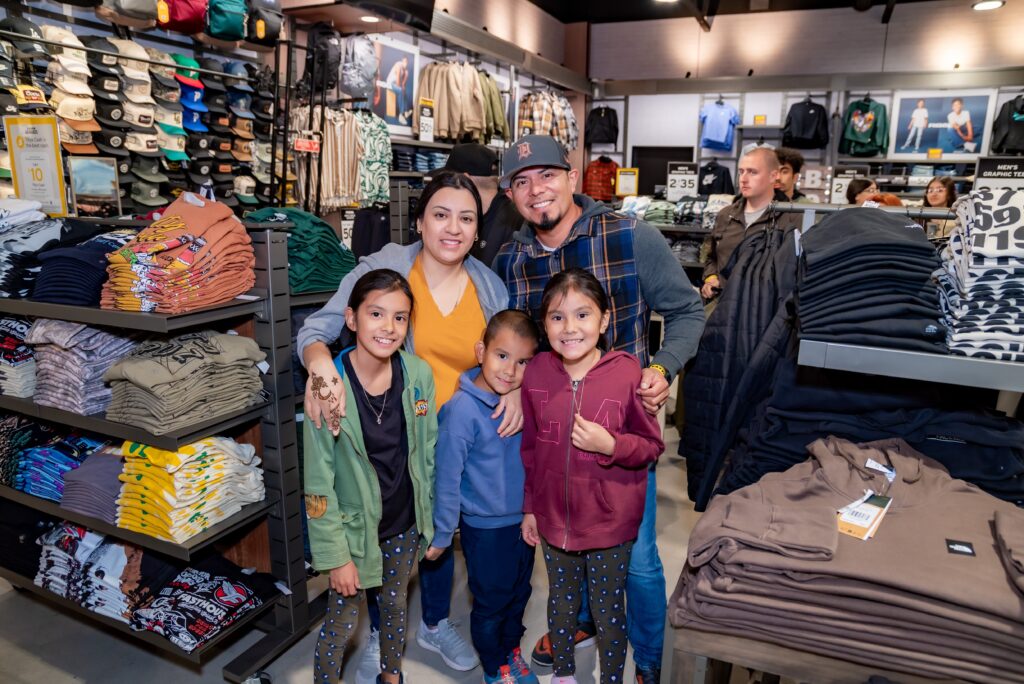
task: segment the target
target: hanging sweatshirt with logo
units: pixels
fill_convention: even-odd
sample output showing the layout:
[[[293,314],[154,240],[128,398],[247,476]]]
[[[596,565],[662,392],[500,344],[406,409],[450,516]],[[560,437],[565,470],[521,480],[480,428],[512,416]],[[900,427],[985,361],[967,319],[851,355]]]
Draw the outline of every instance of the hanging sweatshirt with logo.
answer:
[[[864,99],[851,102],[848,106],[843,121],[843,132],[839,147],[839,153],[854,156],[874,156],[885,151],[888,145],[889,126],[886,107],[877,101]]]

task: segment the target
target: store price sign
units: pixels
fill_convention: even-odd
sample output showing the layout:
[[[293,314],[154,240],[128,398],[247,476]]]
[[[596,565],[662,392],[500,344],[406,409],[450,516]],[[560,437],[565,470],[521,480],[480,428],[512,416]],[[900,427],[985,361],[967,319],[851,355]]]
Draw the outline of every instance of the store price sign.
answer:
[[[65,185],[63,163],[60,150],[56,116],[21,116],[13,115],[3,117],[10,159],[13,184],[17,198],[41,202],[41,211],[52,217],[68,216],[67,190]]]
[[[982,157],[977,162],[974,185],[974,189],[1000,189],[1004,188],[1017,189],[1024,188],[1024,159],[1017,157],[1002,158],[998,157]]]
[[[418,140],[425,142],[434,142],[434,130],[435,121],[434,117],[435,109],[433,100],[426,98],[419,98],[419,121]]]
[[[686,197],[695,197],[699,194],[697,190],[698,180],[698,167],[696,163],[668,162],[667,169],[666,199],[672,203]]]
[[[854,178],[866,176],[869,171],[869,167],[858,167],[836,167],[832,176],[830,191],[830,201],[834,204],[846,204],[846,192],[850,183]]]

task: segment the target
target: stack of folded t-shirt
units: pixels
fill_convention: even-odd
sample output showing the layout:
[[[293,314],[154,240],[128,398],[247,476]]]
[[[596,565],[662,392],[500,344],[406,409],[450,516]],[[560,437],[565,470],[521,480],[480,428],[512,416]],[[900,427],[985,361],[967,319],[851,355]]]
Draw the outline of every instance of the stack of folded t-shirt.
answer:
[[[674,626],[768,642],[811,653],[913,675],[960,681],[999,683],[1024,681],[1024,663],[1019,646],[1024,642],[1024,512],[950,476],[942,466],[897,440],[858,444],[829,436],[807,446],[811,458],[782,473],[770,473],[753,485],[713,499],[690,536],[686,563],[670,602],[669,617]]]
[[[255,257],[250,238],[242,224],[227,205],[186,192],[171,204],[158,219],[122,248],[107,254],[109,280],[103,286],[101,306],[105,308],[164,313],[180,313],[227,302],[250,289],[255,283]]]
[[[137,339],[92,328],[82,324],[50,319],[36,319],[27,337],[27,342],[31,344],[36,358],[36,384],[35,403],[62,409],[83,415],[102,413],[110,402],[111,392],[104,384],[103,375],[114,363],[129,353],[137,344]]]
[[[166,340],[153,340],[141,343],[133,352],[110,367],[103,379],[111,385],[112,398],[106,416],[108,420],[135,425],[156,434],[164,434],[182,427],[253,406],[261,401],[262,382],[257,364],[264,362],[265,356],[253,339],[243,336],[206,331],[197,331]]]
[[[22,449],[17,456],[17,465],[12,484],[14,488],[37,497],[60,502],[63,496],[66,474],[76,469],[96,451],[108,444],[105,440],[74,432],[50,444]]]
[[[118,499],[117,522],[118,526],[162,539],[181,543],[241,510],[244,505],[262,501],[265,495],[262,470],[254,447],[221,437],[210,437],[171,452],[132,442],[125,442],[122,448],[125,459],[124,469],[119,477],[123,484]]]
[[[942,267],[934,274],[940,287],[942,307],[949,330],[948,342],[951,353],[976,357],[1017,362],[1024,361],[1024,256],[1024,243],[1017,234],[1024,224],[1024,190],[975,190],[954,205],[958,221],[942,254]]]
[[[36,366],[31,347],[26,343],[25,339],[32,324],[28,320],[16,317],[0,317],[0,395],[5,395],[24,398],[31,397],[35,390],[35,376]]]
[[[946,352],[946,327],[941,323],[937,288],[932,281],[932,274],[939,264],[938,256],[920,226],[904,217],[871,208],[852,208],[831,215],[803,235],[800,244],[802,249],[797,290],[797,313],[801,338],[839,343],[942,353]]]
[[[40,537],[37,542],[42,548],[38,570],[34,583],[59,596],[79,602],[82,592],[82,569],[92,553],[97,550],[104,541],[105,537],[84,527],[65,522]]]
[[[643,215],[643,220],[650,223],[670,224],[674,222],[676,206],[674,203],[661,200],[653,200],[646,208]]]
[[[40,267],[34,255],[49,243],[60,238],[62,226],[61,221],[49,219],[37,210],[28,209],[0,218],[0,296],[14,298],[24,298],[29,295]],[[11,203],[38,207],[41,203],[10,199],[0,200],[0,204]],[[3,216],[4,208],[0,205],[0,216]]]
[[[415,163],[416,153],[414,148],[403,146],[398,146],[392,145],[393,161],[393,169],[397,171],[410,172],[415,170]]]
[[[64,475],[63,495],[60,502],[63,509],[89,516],[113,525],[117,520],[117,500],[121,487],[120,476],[123,470],[120,446],[106,446],[99,449],[77,467]]]
[[[61,439],[62,433],[49,424],[18,414],[0,414],[0,485],[9,486],[14,482],[14,477],[18,467],[18,456],[21,451],[28,448],[48,445]]]
[[[352,252],[342,244],[334,230],[330,225],[310,213],[290,208],[266,208],[252,213],[247,218],[259,222],[291,222],[294,226],[288,229],[288,242],[289,282],[291,291],[297,293],[336,290],[341,281],[355,266],[355,258]]]
[[[244,570],[221,557],[212,556],[179,573],[159,594],[151,604],[134,611],[130,623],[132,628],[139,631],[147,630],[164,636],[180,648],[190,653],[199,648],[245,615],[272,600],[278,592],[273,577],[267,574]]]
[[[99,306],[103,283],[107,280],[107,254],[121,248],[137,235],[137,229],[120,229],[95,236],[81,243],[48,250],[38,254],[41,266],[30,298],[37,301],[83,306]]]

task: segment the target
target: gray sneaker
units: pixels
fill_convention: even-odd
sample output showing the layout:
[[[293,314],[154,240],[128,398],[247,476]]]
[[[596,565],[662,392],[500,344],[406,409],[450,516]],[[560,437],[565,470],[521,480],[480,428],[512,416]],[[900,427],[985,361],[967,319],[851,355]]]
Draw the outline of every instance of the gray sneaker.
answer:
[[[372,629],[362,652],[356,674],[356,684],[375,684],[377,678],[381,671],[380,662],[380,639],[378,631]]]
[[[429,629],[422,619],[416,637],[417,643],[422,647],[430,651],[440,654],[444,662],[451,668],[458,671],[467,671],[471,670],[479,665],[479,660],[474,650],[458,633],[455,628],[456,623],[449,619],[442,620],[433,631]]]

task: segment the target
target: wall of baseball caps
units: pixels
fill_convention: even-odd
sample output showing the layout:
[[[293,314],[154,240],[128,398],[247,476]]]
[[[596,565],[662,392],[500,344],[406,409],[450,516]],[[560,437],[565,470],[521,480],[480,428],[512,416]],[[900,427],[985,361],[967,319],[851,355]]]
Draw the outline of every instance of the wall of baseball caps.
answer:
[[[280,34],[282,22],[276,18],[276,0],[254,1],[241,26],[206,27],[224,37],[251,30],[251,40],[229,42],[200,34],[196,37],[157,28],[157,0],[75,0],[73,5],[49,2],[17,3],[0,1],[0,115],[34,112],[55,113],[64,155],[111,157],[117,162],[123,214],[142,214],[171,201],[185,189],[229,203],[239,213],[277,203],[271,196],[272,145],[275,77],[271,69],[262,65],[264,53]],[[11,196],[9,155],[0,151],[0,196]],[[165,25],[187,28],[198,19],[172,11]],[[168,3],[172,9],[177,5],[195,7],[202,3]]]

